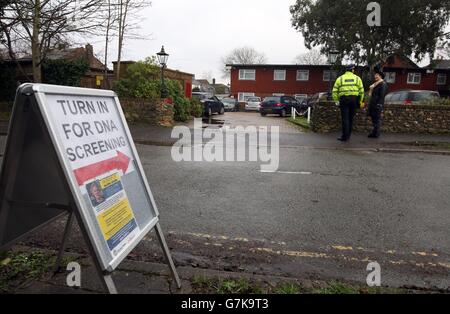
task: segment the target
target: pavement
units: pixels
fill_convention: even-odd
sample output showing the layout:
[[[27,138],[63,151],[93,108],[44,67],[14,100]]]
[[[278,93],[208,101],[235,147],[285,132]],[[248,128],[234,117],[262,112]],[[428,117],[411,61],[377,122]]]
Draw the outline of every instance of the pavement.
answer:
[[[409,135],[387,134],[377,141],[371,141],[363,134],[356,134],[350,143],[336,142],[337,134],[320,134],[308,133],[284,120],[276,117],[263,118],[255,113],[228,113],[207,121],[212,127],[262,125],[280,126],[280,166],[278,171],[271,173],[260,172],[260,163],[244,162],[174,162],[170,156],[171,146],[176,140],[170,138],[172,129],[138,125],[130,127],[146,173],[161,214],[161,223],[176,264],[181,269],[220,272],[237,275],[277,277],[308,281],[325,281],[336,280],[365,284],[368,263],[375,261],[381,265],[383,285],[394,287],[408,287],[433,291],[450,291],[450,240],[448,227],[450,223],[448,188],[450,184],[449,156],[444,151],[423,149],[398,143],[421,141],[434,142],[450,142],[450,136]],[[63,218],[20,243],[28,247],[50,250],[58,250],[65,222]],[[126,262],[142,263],[156,269],[165,262],[152,232],[130,255]],[[87,249],[80,234],[76,229],[70,237],[67,250],[73,254],[87,254]],[[147,283],[135,278],[133,282],[144,288]],[[143,289],[139,291],[160,291],[155,288]]]

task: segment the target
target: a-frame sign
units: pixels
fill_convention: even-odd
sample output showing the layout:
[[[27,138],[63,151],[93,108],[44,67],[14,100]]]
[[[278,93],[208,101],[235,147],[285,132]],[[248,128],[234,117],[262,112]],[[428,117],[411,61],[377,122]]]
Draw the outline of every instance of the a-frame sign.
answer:
[[[9,128],[0,181],[0,250],[8,248],[22,238],[64,215],[69,214],[58,258],[59,265],[73,220],[76,218],[106,290],[111,293],[117,293],[111,274],[126,257],[151,230],[155,230],[176,284],[180,288],[180,281],[159,223],[159,214],[117,96],[113,91],[107,91],[38,84],[24,84],[18,89]]]

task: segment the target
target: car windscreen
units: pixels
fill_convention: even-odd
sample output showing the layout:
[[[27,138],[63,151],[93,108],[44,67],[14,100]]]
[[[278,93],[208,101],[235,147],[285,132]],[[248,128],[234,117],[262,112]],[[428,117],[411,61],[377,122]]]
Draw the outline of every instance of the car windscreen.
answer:
[[[207,97],[205,95],[197,94],[193,94],[192,96],[200,100],[203,100]]]
[[[439,97],[433,92],[416,92],[410,94],[410,100],[415,101],[419,101],[428,99],[434,97]]]
[[[251,102],[258,102],[261,100],[259,98],[251,97],[246,99],[248,100],[246,101]]]
[[[408,96],[409,93],[407,92],[396,92],[398,93],[393,93],[393,95],[391,101],[395,102],[399,101],[403,101],[407,100]]]
[[[281,100],[281,98],[279,97],[266,97],[264,100],[264,102],[280,102]]]
[[[225,99],[227,98],[221,100],[223,101],[221,102],[229,104],[234,104],[235,103],[235,99]]]

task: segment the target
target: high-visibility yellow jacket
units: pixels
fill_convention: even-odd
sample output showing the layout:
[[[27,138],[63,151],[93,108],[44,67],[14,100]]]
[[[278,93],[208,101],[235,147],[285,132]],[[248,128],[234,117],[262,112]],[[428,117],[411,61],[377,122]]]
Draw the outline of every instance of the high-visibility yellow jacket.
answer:
[[[335,83],[332,94],[333,94],[333,100],[337,102],[343,96],[359,96],[361,103],[364,99],[364,88],[363,83],[361,78],[355,74],[349,71],[346,72],[346,73],[338,78]]]

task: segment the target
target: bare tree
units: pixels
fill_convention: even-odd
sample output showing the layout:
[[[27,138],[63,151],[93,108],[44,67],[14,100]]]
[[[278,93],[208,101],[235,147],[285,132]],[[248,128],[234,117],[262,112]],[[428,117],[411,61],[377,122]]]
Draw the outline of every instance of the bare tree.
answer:
[[[117,16],[113,1],[111,0],[107,0],[106,18],[105,29],[105,46],[104,61],[105,69],[104,78],[104,82],[106,82],[107,87],[109,87],[108,72],[108,60],[109,42],[110,44],[112,34],[114,30],[114,26],[117,20]]]
[[[328,62],[327,57],[322,54],[319,49],[312,49],[307,52],[299,55],[295,58],[294,62],[297,64],[312,65],[326,65]]]
[[[9,0],[0,0],[0,22],[3,18],[4,14],[4,10],[7,5],[9,2]],[[0,42],[4,42],[4,32],[2,27],[0,27]],[[1,53],[0,55],[0,59],[2,57]]]
[[[116,78],[119,79],[120,77],[120,71],[122,56],[124,41],[126,37],[134,36],[131,32],[139,27],[140,14],[142,11],[142,9],[151,5],[151,1],[147,0],[118,0],[117,5],[117,24],[118,48],[117,67]],[[141,38],[143,37],[135,34],[134,35],[135,38]]]
[[[77,34],[90,35],[95,35],[104,20],[103,0],[12,0],[5,8],[5,12],[4,16],[0,22],[0,27],[3,31],[6,39],[1,42],[8,50],[11,59],[16,59],[17,47],[25,46],[31,52],[33,68],[33,77],[35,82],[42,82],[42,76],[41,66],[46,57],[48,52],[59,43],[70,41],[71,37]]]
[[[228,78],[231,71],[227,68],[227,64],[238,64],[242,65],[257,64],[263,64],[267,62],[267,58],[264,53],[261,53],[251,47],[241,47],[233,50],[227,55],[222,58],[223,69],[222,67],[223,78]]]

